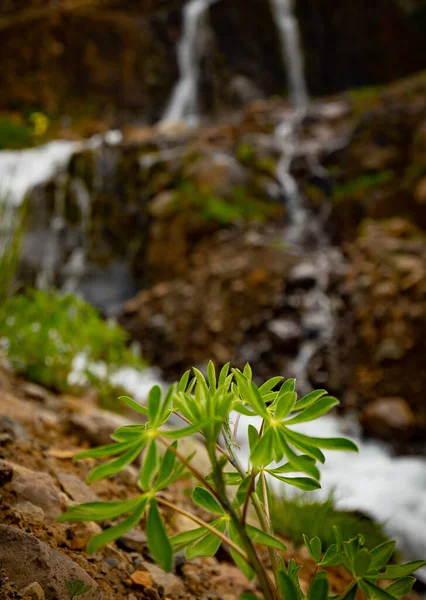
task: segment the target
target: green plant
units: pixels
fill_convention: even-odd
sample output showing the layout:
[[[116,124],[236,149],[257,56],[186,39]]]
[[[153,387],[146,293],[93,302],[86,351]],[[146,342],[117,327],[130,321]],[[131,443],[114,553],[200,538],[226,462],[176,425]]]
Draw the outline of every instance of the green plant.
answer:
[[[0,307],[5,301],[11,291],[13,282],[18,266],[22,237],[27,211],[27,203],[23,202],[17,209],[10,204],[7,197],[0,200],[0,282]]]
[[[93,586],[85,586],[83,581],[79,580],[71,581],[66,579],[65,583],[68,591],[70,595],[70,600],[73,600],[79,596],[91,590]]]
[[[271,518],[275,531],[291,541],[297,546],[303,544],[303,533],[310,537],[319,537],[324,551],[336,542],[333,527],[338,527],[345,539],[351,539],[360,534],[364,537],[366,547],[370,549],[389,540],[382,530],[381,525],[369,518],[357,512],[336,509],[332,497],[322,500],[312,500],[307,493],[295,498],[272,497]]]
[[[175,206],[177,209],[188,208],[194,211],[205,221],[212,221],[224,226],[240,221],[248,222],[253,221],[264,222],[275,217],[282,211],[282,207],[278,205],[252,197],[244,186],[234,186],[230,193],[229,199],[225,199],[215,194],[210,188],[203,186],[197,186],[190,182],[186,182],[180,186],[175,195]]]
[[[81,299],[71,294],[63,295],[54,291],[30,290],[22,294],[7,298],[0,310],[0,339],[14,368],[31,380],[58,391],[66,391],[73,388],[72,377],[76,369],[76,360],[83,364],[78,375],[82,384],[89,383],[111,396],[109,380],[123,366],[143,367],[142,361],[126,347],[127,335],[122,328],[101,318],[96,309]]]
[[[31,129],[26,125],[22,123],[6,117],[0,117],[0,149],[4,149],[8,148],[13,149],[17,149],[25,147],[31,144]]]
[[[333,192],[333,200],[339,201],[348,197],[349,196],[354,196],[358,197],[362,196],[370,190],[385,184],[389,183],[395,179],[395,173],[391,170],[384,170],[378,172],[364,175],[337,186],[335,188]]]
[[[60,521],[105,521],[128,515],[89,541],[88,551],[93,552],[114,540],[133,527],[146,515],[146,530],[150,554],[165,571],[170,571],[173,564],[173,553],[184,549],[187,559],[214,555],[222,542],[227,545],[236,564],[249,579],[256,574],[265,600],[301,600],[305,597],[300,588],[298,577],[300,569],[292,559],[286,566],[278,552],[286,549],[284,543],[274,535],[270,517],[270,498],[267,475],[303,490],[319,489],[320,472],[315,463],[326,461],[321,449],[356,451],[356,446],[351,441],[341,438],[317,438],[304,435],[293,429],[293,425],[318,418],[328,412],[338,401],[323,390],[314,391],[298,401],[293,379],[287,380],[275,391],[283,378],[272,378],[259,387],[253,383],[250,367],[229,373],[229,364],[222,368],[218,378],[213,365],[209,362],[206,379],[196,368],[192,379],[189,371],[162,396],[159,386],[153,386],[145,408],[126,396],[121,401],[149,419],[146,424],[121,427],[113,433],[113,444],[79,453],[78,458],[113,458],[96,466],[90,473],[88,481],[93,482],[114,475],[131,463],[144,451],[139,480],[140,495],[121,502],[93,502],[71,507],[60,517]],[[320,538],[306,539],[306,545],[318,568],[308,593],[307,600],[326,600],[330,597],[325,566],[342,565],[351,573],[353,579],[346,593],[339,600],[353,599],[357,589],[361,588],[368,598],[385,599],[400,598],[415,580],[407,576],[426,562],[418,561],[401,566],[386,566],[396,546],[392,541],[369,551],[364,547],[361,535],[346,543],[336,531],[336,543],[329,547],[323,557]],[[165,499],[161,492],[179,478],[187,469],[199,483],[192,493],[192,501],[213,516],[209,523]],[[236,452],[235,431],[230,422],[231,411],[260,419],[259,427],[249,424],[248,431],[250,461],[247,469],[241,465]],[[211,473],[201,474],[192,463],[193,456],[183,456],[178,449],[179,439],[197,433],[202,434],[211,465]],[[158,506],[167,507],[185,515],[198,525],[196,529],[168,537]],[[268,547],[273,573],[273,580],[262,562],[255,543]],[[185,420],[185,427],[175,430],[164,427],[173,413]],[[377,579],[399,579],[385,592],[376,585]],[[253,506],[258,519],[258,526],[248,525],[247,520],[249,504]],[[244,595],[245,600],[255,600],[256,595]],[[166,447],[165,454],[160,458],[159,447]],[[229,494],[229,486],[236,486],[235,494]],[[219,439],[224,439],[224,447],[219,445]]]

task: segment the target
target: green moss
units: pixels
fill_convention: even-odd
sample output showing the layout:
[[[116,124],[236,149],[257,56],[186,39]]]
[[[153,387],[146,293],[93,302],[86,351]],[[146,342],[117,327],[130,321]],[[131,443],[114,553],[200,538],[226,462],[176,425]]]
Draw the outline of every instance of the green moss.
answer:
[[[332,498],[322,501],[314,501],[305,496],[295,499],[273,499],[271,516],[275,530],[286,538],[290,540],[297,546],[303,543],[303,534],[310,538],[318,536],[323,543],[323,551],[336,542],[332,526],[336,526],[341,529],[344,539],[351,539],[360,534],[364,537],[367,548],[372,548],[388,540],[381,526],[371,519],[357,512],[336,510]]]
[[[19,149],[30,145],[32,140],[31,130],[30,127],[22,123],[16,122],[14,120],[4,117],[0,117],[0,149]]]
[[[203,220],[215,222],[221,225],[228,225],[240,221],[248,222],[252,221],[265,222],[277,216],[282,211],[281,207],[272,203],[261,200],[250,195],[246,188],[242,186],[235,186],[232,190],[229,199],[225,199],[213,193],[211,189],[207,187],[197,186],[190,182],[186,182],[179,187],[175,195],[175,208],[177,212],[186,209],[196,212]]]
[[[358,197],[362,196],[369,191],[375,188],[393,181],[395,177],[395,173],[391,170],[385,170],[374,173],[363,175],[359,177],[342,184],[335,187],[333,193],[333,199],[337,202],[349,197]]]

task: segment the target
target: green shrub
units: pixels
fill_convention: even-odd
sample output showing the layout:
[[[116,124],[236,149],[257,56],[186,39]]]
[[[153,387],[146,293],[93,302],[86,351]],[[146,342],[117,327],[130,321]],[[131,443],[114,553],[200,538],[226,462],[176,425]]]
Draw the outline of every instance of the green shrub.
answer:
[[[303,543],[303,533],[309,537],[320,537],[324,551],[335,543],[335,537],[333,527],[338,527],[345,539],[351,539],[361,534],[365,541],[365,546],[370,549],[389,540],[380,525],[373,520],[356,512],[336,509],[331,497],[324,501],[313,501],[306,494],[297,498],[290,499],[284,498],[273,498],[271,512],[271,519],[277,532],[293,542],[297,547]]]
[[[362,196],[371,190],[382,185],[384,185],[394,180],[396,174],[391,170],[384,170],[376,173],[366,174],[342,184],[336,186],[333,192],[333,198],[336,202],[352,196],[358,197]]]
[[[108,383],[115,372],[123,366],[143,367],[142,361],[126,347],[127,335],[122,328],[112,323],[102,320],[96,309],[81,299],[73,295],[63,295],[54,291],[30,290],[25,293],[7,299],[0,311],[0,338],[10,361],[16,370],[32,381],[58,391],[66,391],[74,388],[71,377],[76,367],[76,359],[80,358],[83,365],[80,374],[82,381],[96,386],[99,390],[110,396],[113,390]]]
[[[112,434],[113,444],[78,453],[78,459],[111,459],[98,463],[89,475],[88,483],[113,476],[132,463],[143,453],[138,484],[140,494],[120,502],[92,502],[70,507],[58,520],[67,522],[90,521],[105,522],[106,529],[89,541],[88,550],[92,552],[115,540],[146,518],[146,533],[151,557],[166,571],[172,571],[174,553],[184,550],[187,559],[215,555],[222,543],[226,544],[235,563],[250,580],[256,575],[264,600],[330,600],[326,567],[337,566],[347,569],[351,577],[350,585],[338,600],[354,600],[358,588],[371,600],[390,600],[404,596],[411,588],[415,580],[410,574],[424,565],[426,561],[416,561],[403,565],[387,565],[395,550],[395,542],[386,542],[369,551],[361,535],[344,542],[340,530],[335,527],[335,541],[324,553],[320,538],[303,537],[309,553],[317,567],[307,594],[303,593],[299,581],[300,566],[292,559],[286,564],[279,552],[287,550],[282,540],[276,536],[270,518],[271,501],[267,476],[306,491],[320,488],[320,472],[316,464],[326,461],[321,449],[356,451],[356,446],[351,441],[341,438],[317,438],[301,434],[292,426],[321,417],[339,402],[324,390],[315,391],[298,400],[293,379],[283,382],[281,377],[272,378],[259,387],[253,383],[250,367],[229,372],[229,363],[217,374],[211,362],[207,370],[207,380],[197,368],[192,379],[189,371],[163,395],[159,386],[152,387],[146,408],[125,396],[121,401],[147,418],[147,423],[120,427]],[[192,513],[172,503],[163,491],[180,477],[188,470],[198,482],[191,496],[197,509]],[[236,427],[230,421],[232,411],[251,417],[257,417],[258,426],[248,425],[250,455],[248,468],[242,466],[236,453]],[[193,456],[183,456],[178,448],[179,439],[196,434],[202,435],[210,464],[210,473],[202,473],[191,463]],[[197,524],[197,528],[169,537],[158,506],[183,514]],[[184,420],[183,428],[171,429],[165,426],[172,414]],[[258,544],[268,549],[272,575],[261,559]],[[248,524],[247,519],[250,504],[256,513],[258,526]],[[384,590],[377,585],[378,580],[396,580]],[[197,513],[199,506],[211,516],[204,521]],[[242,595],[241,600],[258,600],[258,596],[250,593]],[[158,450],[166,448],[164,455]],[[229,491],[233,485],[235,493]]]

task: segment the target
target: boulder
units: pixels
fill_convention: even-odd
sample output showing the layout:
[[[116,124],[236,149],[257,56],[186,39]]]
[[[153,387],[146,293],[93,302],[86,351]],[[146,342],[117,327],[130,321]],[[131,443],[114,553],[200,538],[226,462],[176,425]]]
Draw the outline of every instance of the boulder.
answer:
[[[46,600],[69,600],[69,595],[65,581],[71,581],[80,580],[92,588],[85,595],[85,600],[103,600],[103,596],[96,582],[80,567],[65,555],[55,551],[35,537],[10,526],[0,525],[0,559],[2,567],[10,580],[19,590],[36,582],[40,585],[45,595]]]

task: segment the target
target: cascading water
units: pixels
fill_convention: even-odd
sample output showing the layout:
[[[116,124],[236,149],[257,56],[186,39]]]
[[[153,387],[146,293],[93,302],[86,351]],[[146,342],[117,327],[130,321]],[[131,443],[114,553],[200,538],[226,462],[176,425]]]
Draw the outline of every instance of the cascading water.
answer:
[[[185,122],[189,125],[194,125],[198,124],[199,112],[198,89],[200,74],[200,60],[206,35],[205,19],[208,8],[217,0],[190,0],[183,9],[183,33],[177,51],[180,77],[172,93],[171,99],[162,119],[162,123]]]
[[[298,24],[296,19],[293,13],[292,0],[270,0],[272,9],[280,36],[283,59],[285,63],[288,83],[289,94],[293,104],[298,107],[305,106],[308,102],[308,95],[303,66],[303,56],[301,48]]]

